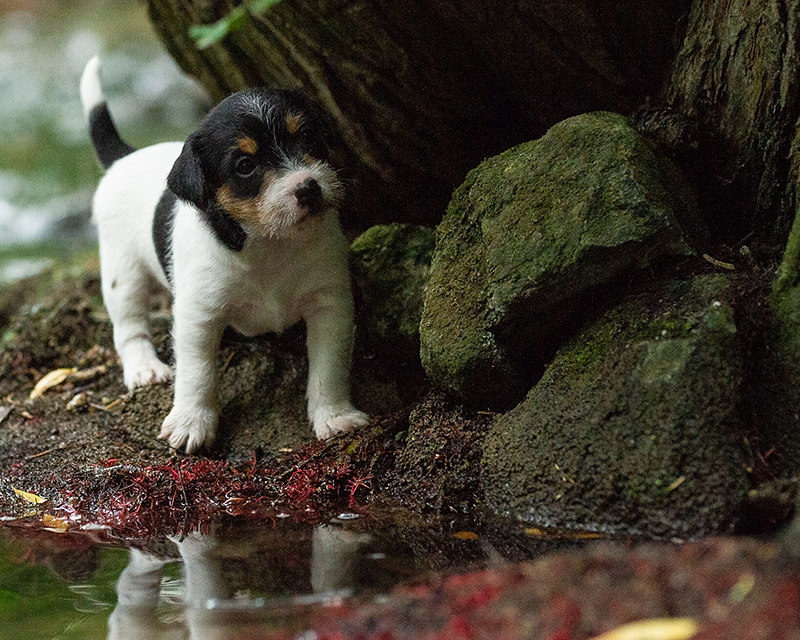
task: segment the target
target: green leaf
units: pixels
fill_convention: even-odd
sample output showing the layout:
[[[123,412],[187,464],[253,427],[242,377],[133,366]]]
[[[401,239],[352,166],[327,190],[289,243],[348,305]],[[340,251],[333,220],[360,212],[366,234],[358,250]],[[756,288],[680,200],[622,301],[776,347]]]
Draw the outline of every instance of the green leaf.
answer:
[[[280,3],[281,0],[251,0],[250,5],[250,12],[255,15],[256,14],[260,14],[265,12],[274,6]]]
[[[240,6],[231,11],[231,13],[226,17],[229,22],[229,31],[232,32],[239,30],[244,25],[247,16],[247,12],[245,8]]]
[[[209,25],[199,25],[191,27],[189,31],[190,37],[195,40],[196,46],[201,50],[209,47],[223,40],[228,34],[241,28],[245,21],[246,17],[246,11],[244,7],[240,6],[232,10],[228,15],[216,22]]]
[[[241,29],[247,18],[248,9],[243,6],[239,6],[232,10],[229,14],[213,24],[207,25],[197,25],[190,28],[189,34],[200,50],[207,48],[223,40],[228,34]],[[282,0],[252,0],[249,4],[249,12],[254,15],[262,14],[277,4]]]

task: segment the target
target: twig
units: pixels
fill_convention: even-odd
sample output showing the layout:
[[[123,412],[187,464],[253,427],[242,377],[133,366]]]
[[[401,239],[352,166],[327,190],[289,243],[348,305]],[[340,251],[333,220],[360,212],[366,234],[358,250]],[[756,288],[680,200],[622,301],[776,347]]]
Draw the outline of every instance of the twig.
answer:
[[[27,457],[26,462],[31,460],[50,453],[67,448],[69,445],[63,443],[58,446],[32,455]]]
[[[323,457],[331,450],[334,445],[338,445],[339,443],[338,439],[331,439],[330,441],[326,442],[320,450],[313,454],[299,461],[289,469],[275,479],[280,481],[291,475],[296,471],[303,468],[311,462]]]
[[[702,258],[714,266],[728,270],[735,270],[735,265],[731,263],[725,262],[719,260],[714,258],[708,254],[703,254]]]
[[[227,369],[236,352],[232,351],[227,358],[223,365],[220,372],[224,373]]]
[[[88,403],[90,407],[103,411],[108,411],[115,406],[122,402],[123,398],[120,397],[106,405],[102,405],[94,403]]]

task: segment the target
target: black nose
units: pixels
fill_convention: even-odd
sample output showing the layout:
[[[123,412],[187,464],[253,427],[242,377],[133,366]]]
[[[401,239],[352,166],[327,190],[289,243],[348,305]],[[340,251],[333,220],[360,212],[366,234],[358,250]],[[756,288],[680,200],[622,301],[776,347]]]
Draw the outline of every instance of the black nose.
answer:
[[[317,181],[312,178],[308,178],[302,182],[295,185],[294,194],[298,204],[301,207],[312,209],[318,205],[322,196],[321,188]]]

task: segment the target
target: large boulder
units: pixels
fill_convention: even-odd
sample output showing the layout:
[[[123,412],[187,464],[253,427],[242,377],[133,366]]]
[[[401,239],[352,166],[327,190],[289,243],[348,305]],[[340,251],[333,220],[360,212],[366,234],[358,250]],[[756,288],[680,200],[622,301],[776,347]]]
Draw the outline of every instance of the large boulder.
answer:
[[[744,429],[739,418],[739,398],[743,377],[742,353],[726,275],[711,275],[663,285],[650,293],[635,295],[607,313],[560,351],[540,381],[517,408],[496,418],[486,438],[482,463],[483,481],[489,506],[496,511],[541,525],[635,532],[663,537],[696,535],[732,527],[750,488]]]
[[[662,156],[632,128],[627,118],[612,113],[592,113],[570,118],[554,126],[541,139],[520,145],[482,163],[455,193],[443,222],[439,226],[421,325],[421,354],[424,367],[433,380],[472,403],[493,408],[508,408],[520,400],[541,374],[544,366],[575,329],[596,315],[598,306],[605,306],[612,286],[624,279],[636,280],[641,271],[669,259],[690,254],[680,225],[696,227],[698,216],[691,192],[672,163]]]

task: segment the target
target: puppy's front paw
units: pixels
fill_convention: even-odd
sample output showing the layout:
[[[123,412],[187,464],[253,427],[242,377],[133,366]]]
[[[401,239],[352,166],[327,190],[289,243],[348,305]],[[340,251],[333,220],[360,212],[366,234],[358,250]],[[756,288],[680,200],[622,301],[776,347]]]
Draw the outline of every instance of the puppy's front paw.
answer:
[[[369,417],[364,413],[350,407],[348,410],[341,412],[318,411],[313,420],[313,426],[315,434],[318,439],[323,440],[333,437],[335,435],[349,431],[358,426],[366,425],[369,421]]]
[[[218,413],[210,407],[193,407],[185,408],[175,405],[164,421],[158,438],[166,439],[171,447],[191,454],[203,447],[208,447],[213,443],[216,432]]]
[[[129,390],[152,384],[165,383],[169,382],[173,379],[174,375],[171,367],[165,364],[156,358],[151,358],[145,361],[138,362],[134,365],[130,366],[124,366],[124,383]]]

